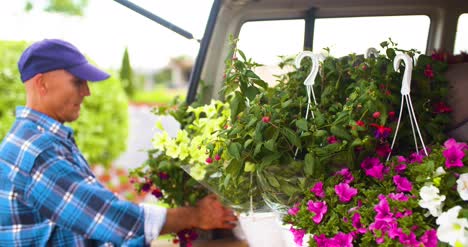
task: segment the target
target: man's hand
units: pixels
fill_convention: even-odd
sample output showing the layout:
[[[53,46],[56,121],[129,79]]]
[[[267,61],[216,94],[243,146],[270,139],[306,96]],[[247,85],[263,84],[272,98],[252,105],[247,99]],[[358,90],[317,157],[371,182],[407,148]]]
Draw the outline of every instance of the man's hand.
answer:
[[[206,230],[213,229],[230,229],[234,228],[237,221],[237,217],[235,216],[233,211],[224,207],[218,199],[216,195],[212,194],[207,196],[198,202],[196,209],[198,217],[195,227]]]
[[[215,229],[230,229],[234,228],[237,221],[237,219],[232,210],[225,208],[218,199],[216,195],[212,194],[205,197],[197,203],[197,207],[182,207],[167,210],[166,221],[161,232],[163,234],[177,232],[184,229],[199,228],[204,230]]]

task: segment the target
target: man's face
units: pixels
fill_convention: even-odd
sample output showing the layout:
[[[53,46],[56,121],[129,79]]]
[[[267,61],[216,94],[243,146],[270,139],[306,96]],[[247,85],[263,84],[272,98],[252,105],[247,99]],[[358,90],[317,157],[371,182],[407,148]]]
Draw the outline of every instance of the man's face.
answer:
[[[47,92],[43,99],[49,115],[60,122],[71,122],[77,119],[79,116],[81,105],[85,97],[90,95],[90,91],[86,80],[82,80],[64,70],[57,70],[49,72],[43,74],[43,79],[47,86]]]

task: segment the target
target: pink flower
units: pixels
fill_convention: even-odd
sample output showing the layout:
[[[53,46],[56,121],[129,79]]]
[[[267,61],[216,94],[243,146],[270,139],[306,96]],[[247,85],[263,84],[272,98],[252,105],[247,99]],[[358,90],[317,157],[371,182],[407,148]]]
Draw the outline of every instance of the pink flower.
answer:
[[[366,175],[381,180],[383,179],[384,171],[384,166],[380,161],[378,158],[366,158],[361,164],[361,168],[364,169]]]
[[[396,219],[407,217],[412,215],[414,213],[410,210],[406,210],[403,212],[398,212],[395,214],[395,218],[398,218]]]
[[[439,114],[448,113],[452,112],[452,109],[448,106],[447,106],[445,102],[438,102],[433,105],[433,109],[434,113]]]
[[[427,64],[425,69],[424,71],[424,75],[428,78],[430,79],[434,78],[434,73],[432,69],[431,65]]]
[[[374,112],[372,115],[372,117],[376,119],[380,117],[381,115],[381,113],[379,112]]]
[[[365,127],[365,123],[361,120],[357,120],[356,123],[356,125],[361,127]]]
[[[312,218],[313,221],[317,224],[319,224],[322,220],[325,214],[327,213],[328,209],[326,202],[314,202],[310,200],[309,200],[307,204],[308,204],[308,210],[313,213],[315,214]]]
[[[158,188],[156,188],[150,193],[158,199],[160,199],[164,196],[163,195],[160,189]]]
[[[294,239],[294,243],[295,241],[296,245],[301,246],[303,245],[303,238],[305,234],[305,230],[299,229],[295,229],[292,227],[291,226],[290,231],[293,235]]]
[[[367,230],[365,227],[364,228],[361,222],[361,215],[359,213],[355,213],[352,217],[352,224],[355,229],[356,227],[357,232],[362,234],[368,231]]]
[[[388,137],[391,134],[392,130],[391,128],[376,124],[371,124],[372,127],[376,128],[376,130],[374,134],[376,139],[384,139]]]
[[[211,157],[207,157],[209,158],[206,158],[205,162],[208,164],[209,164],[213,163],[213,159]]]
[[[405,164],[400,164],[396,166],[395,167],[395,172],[399,174],[403,173],[407,168],[407,165]]]
[[[335,173],[335,176],[339,175],[343,177],[344,178],[344,182],[349,184],[350,183],[354,181],[354,178],[351,172],[350,172],[349,168],[344,168],[339,171]]]
[[[393,111],[392,111],[388,113],[388,116],[390,120],[394,120],[395,118],[396,113]]]
[[[352,240],[353,242],[353,238],[352,234],[347,234],[340,232],[339,232],[335,237],[329,240],[328,245],[330,247],[353,247]]]
[[[419,247],[421,242],[417,241],[416,235],[412,232],[409,234],[405,234],[402,230],[399,235],[399,240],[403,245],[404,246]]]
[[[406,163],[409,161],[403,156],[399,156],[397,157],[398,163]]]
[[[380,220],[389,218],[393,217],[393,214],[391,213],[389,205],[387,199],[384,197],[379,197],[380,199],[379,203],[374,207],[374,209],[377,213],[375,217],[375,219],[380,219]]]
[[[339,142],[338,141],[338,139],[336,139],[336,136],[329,136],[327,139],[328,144],[331,144]]]
[[[403,193],[390,193],[389,196],[389,198],[395,201],[408,201],[408,197]]]
[[[329,239],[324,235],[326,234],[320,234],[322,235],[317,236],[319,235],[314,235],[313,239],[314,239],[318,247],[328,247],[329,245],[328,246],[330,239]]]
[[[391,149],[388,143],[384,143],[386,144],[378,145],[376,149],[376,153],[378,157],[387,157],[387,156],[391,151]]]
[[[357,189],[354,188],[349,186],[349,184],[345,183],[341,183],[335,186],[335,192],[338,196],[339,200],[346,203],[350,201],[353,197],[357,195]]]
[[[397,188],[397,192],[410,192],[412,189],[412,185],[410,181],[407,178],[403,177],[399,176],[401,175],[397,175],[393,177],[393,181]]]
[[[218,154],[215,155],[215,160],[218,161],[221,159],[221,156]]]
[[[418,152],[412,153],[409,158],[409,163],[412,164],[417,163],[421,164],[422,163],[425,156],[425,155],[424,151],[420,151]]]
[[[159,172],[158,175],[161,180],[167,180],[169,177],[168,173],[164,172]]]
[[[288,210],[288,214],[291,215],[296,216],[299,211],[299,203],[296,203],[293,207]]]
[[[460,150],[461,151],[468,150],[468,145],[465,143],[459,142],[461,143],[456,142],[456,140],[452,138],[451,138],[444,142],[444,146],[446,149],[450,149],[450,148],[454,147]]]
[[[463,165],[462,160],[465,155],[465,153],[458,148],[454,146],[443,151],[443,155],[446,159],[445,165],[447,168],[456,167],[463,167]]]
[[[262,117],[262,122],[267,123],[271,122],[270,121],[270,117],[269,116],[266,116]]]
[[[426,247],[437,247],[438,240],[437,239],[436,230],[432,229],[427,231],[420,237],[420,239],[421,243]]]
[[[323,182],[318,182],[309,190],[313,193],[319,198],[323,198],[322,199],[326,196],[325,195],[323,188]]]

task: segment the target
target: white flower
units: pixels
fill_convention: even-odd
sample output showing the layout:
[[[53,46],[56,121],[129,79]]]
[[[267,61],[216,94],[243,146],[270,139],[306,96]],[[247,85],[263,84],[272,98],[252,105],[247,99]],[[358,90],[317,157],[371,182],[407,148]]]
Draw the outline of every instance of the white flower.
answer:
[[[463,173],[465,174],[461,174],[457,181],[457,190],[461,198],[465,201],[467,201],[468,199],[468,173]]]
[[[439,195],[439,189],[432,185],[428,185],[430,186],[425,186],[421,188],[420,193],[421,200],[419,201],[419,205],[423,208],[424,208],[428,209],[431,214],[432,215],[436,217],[440,215],[442,207],[442,202],[447,198],[443,195]]]
[[[448,243],[453,246],[467,246],[468,242],[468,219],[464,218],[458,218],[459,211],[461,210],[461,206],[456,206],[441,214],[435,222],[440,226],[437,230],[437,236],[440,241]]]
[[[446,172],[442,166],[441,166],[437,168],[434,174],[434,177],[436,177],[440,176],[444,174],[446,174]]]

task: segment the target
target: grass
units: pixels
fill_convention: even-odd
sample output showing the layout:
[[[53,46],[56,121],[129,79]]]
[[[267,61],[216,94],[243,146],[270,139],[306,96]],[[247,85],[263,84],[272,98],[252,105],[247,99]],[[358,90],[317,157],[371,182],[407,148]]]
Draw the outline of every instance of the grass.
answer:
[[[157,104],[167,104],[171,102],[178,95],[181,99],[185,99],[186,93],[186,89],[174,89],[163,87],[157,87],[157,88],[151,91],[136,91],[130,100],[133,103]]]

